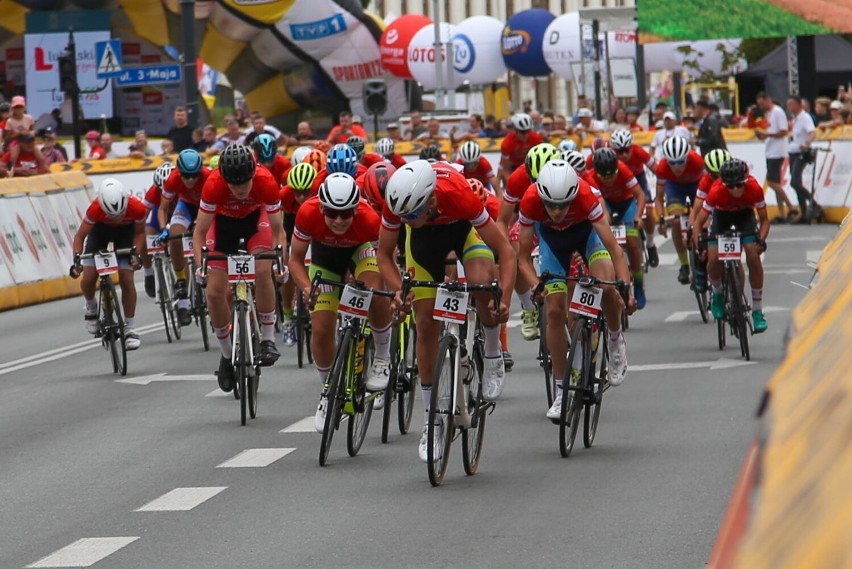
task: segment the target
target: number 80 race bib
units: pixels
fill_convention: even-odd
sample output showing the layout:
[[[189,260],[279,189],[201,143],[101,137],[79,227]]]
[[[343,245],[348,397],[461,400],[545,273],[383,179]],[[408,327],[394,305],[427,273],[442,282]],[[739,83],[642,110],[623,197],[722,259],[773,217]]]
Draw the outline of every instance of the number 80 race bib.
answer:
[[[583,287],[578,284],[575,288],[569,308],[570,311],[584,316],[597,317],[601,309],[601,304],[603,293],[603,289],[596,287]]]

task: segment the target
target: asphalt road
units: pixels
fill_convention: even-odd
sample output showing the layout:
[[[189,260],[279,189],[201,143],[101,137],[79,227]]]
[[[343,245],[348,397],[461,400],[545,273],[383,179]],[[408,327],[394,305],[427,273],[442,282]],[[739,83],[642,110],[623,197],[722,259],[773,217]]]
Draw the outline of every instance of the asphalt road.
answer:
[[[510,335],[516,363],[496,412],[488,419],[485,452],[478,475],[464,476],[458,443],[443,487],[432,488],[417,454],[420,413],[418,400],[416,432],[380,443],[380,421],[374,421],[359,457],[347,457],[344,436],[336,436],[328,468],[317,466],[320,437],[314,432],[282,432],[313,414],[320,386],[313,369],[299,370],[287,354],[262,377],[259,418],[240,428],[238,403],[230,396],[218,396],[213,372],[219,355],[202,351],[199,331],[191,328],[178,343],[167,345],[163,331],[155,326],[142,336],[142,349],[129,355],[129,379],[161,374],[156,381],[116,382],[105,351],[88,340],[83,327],[81,299],[70,299],[1,314],[0,351],[0,567],[194,568],[367,567],[436,567],[699,568],[706,562],[744,455],[756,427],[754,413],[764,384],[781,359],[789,312],[803,296],[812,271],[809,266],[837,229],[826,227],[773,227],[765,260],[768,332],[751,338],[753,363],[745,366],[735,346],[719,352],[713,325],[700,324],[689,289],[678,284],[671,242],[662,246],[664,264],[648,275],[648,307],[633,318],[627,337],[630,370],[624,384],[607,392],[595,446],[585,451],[580,443],[568,460],[559,457],[557,428],[544,418],[546,402],[534,344],[522,342],[516,326]],[[157,324],[158,312],[142,293],[136,328]],[[694,368],[643,370],[641,366],[695,362]]]

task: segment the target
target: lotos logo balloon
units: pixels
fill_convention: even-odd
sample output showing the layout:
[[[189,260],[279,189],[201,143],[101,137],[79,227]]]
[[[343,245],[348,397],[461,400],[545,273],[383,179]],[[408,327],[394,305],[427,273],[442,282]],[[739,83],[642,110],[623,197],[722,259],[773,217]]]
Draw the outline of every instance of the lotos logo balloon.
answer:
[[[501,51],[506,66],[521,75],[531,77],[548,75],[550,71],[542,52],[542,45],[545,39],[545,31],[548,26],[556,17],[546,9],[534,8],[515,13],[508,21],[503,29],[501,37]]]

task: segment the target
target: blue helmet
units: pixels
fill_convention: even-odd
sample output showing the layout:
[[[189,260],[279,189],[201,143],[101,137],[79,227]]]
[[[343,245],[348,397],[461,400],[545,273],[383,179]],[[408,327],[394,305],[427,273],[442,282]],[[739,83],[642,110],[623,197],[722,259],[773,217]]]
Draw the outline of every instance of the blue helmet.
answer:
[[[277,144],[273,136],[267,133],[263,133],[256,137],[252,145],[255,153],[259,162],[263,163],[270,162],[273,160],[277,152]]]
[[[181,175],[196,176],[201,172],[203,164],[202,158],[196,150],[190,149],[185,149],[178,154],[177,167]]]
[[[326,168],[329,174],[339,172],[347,174],[354,177],[357,172],[358,156],[356,150],[346,144],[337,144],[329,151],[326,163]]]

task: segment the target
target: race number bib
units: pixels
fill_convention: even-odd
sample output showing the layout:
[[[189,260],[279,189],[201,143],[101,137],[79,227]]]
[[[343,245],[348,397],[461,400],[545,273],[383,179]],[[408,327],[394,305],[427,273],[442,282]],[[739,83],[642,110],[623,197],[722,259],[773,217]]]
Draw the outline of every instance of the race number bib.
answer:
[[[153,254],[160,253],[164,252],[165,248],[163,244],[157,241],[158,235],[146,235],[147,250],[149,254]]]
[[[688,231],[689,225],[689,215],[680,215],[680,229],[682,236],[686,239]]]
[[[737,261],[741,259],[741,243],[739,237],[718,237],[718,259],[721,261]]]
[[[94,257],[96,270],[99,275],[107,275],[115,273],[118,271],[118,265],[117,258],[114,252],[110,252],[106,254],[95,254]]]
[[[441,321],[462,324],[466,321],[466,315],[468,300],[468,293],[461,291],[450,291],[445,288],[438,288],[433,313],[433,319]]]
[[[614,225],[611,229],[617,243],[621,246],[625,246],[627,242],[627,231],[625,225]]]
[[[182,238],[183,252],[184,256],[189,256],[193,255],[193,243],[191,234],[184,234]]]
[[[537,275],[541,275],[540,262],[540,250],[537,245],[533,250],[531,254],[531,258],[534,269]]]
[[[372,291],[357,289],[347,284],[344,288],[339,304],[339,312],[361,319],[366,319],[373,295]]]
[[[230,284],[241,281],[250,282],[254,282],[255,278],[255,258],[250,255],[238,255],[236,256],[229,256],[228,261],[228,277]]]
[[[597,317],[601,309],[601,305],[603,294],[603,289],[596,287],[583,287],[578,284],[575,288],[569,308],[570,311],[581,315],[592,317]]]
[[[304,263],[305,261],[305,266],[308,267],[311,265],[311,246],[309,243],[308,246],[305,256]]]
[[[466,279],[464,269],[462,262],[458,261],[457,262],[457,279],[459,283],[465,283]]]

